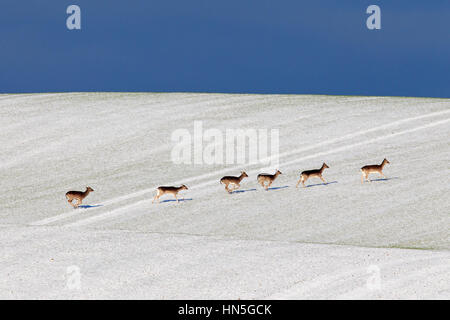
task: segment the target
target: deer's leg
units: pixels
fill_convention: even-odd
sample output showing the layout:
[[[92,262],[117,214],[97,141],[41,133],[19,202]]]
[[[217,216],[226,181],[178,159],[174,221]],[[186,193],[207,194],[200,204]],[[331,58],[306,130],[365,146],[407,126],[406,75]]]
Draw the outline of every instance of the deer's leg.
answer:
[[[159,199],[162,194],[159,190],[158,190],[152,202],[153,204],[155,200],[158,200],[158,203],[160,203],[160,200]]]
[[[320,175],[319,177],[326,185],[326,180],[324,179],[322,175]]]
[[[178,204],[179,201],[177,197],[177,194],[174,194],[175,198]]]
[[[302,179],[300,178],[297,183],[296,186],[297,189],[298,187],[298,186],[300,183]]]
[[[73,199],[68,199],[68,203],[74,208],[76,208],[75,204],[73,203]]]
[[[381,171],[379,172],[382,177],[386,179],[388,178],[382,173],[384,172]]]
[[[307,187],[305,185],[305,181],[306,182],[308,178],[305,178],[302,174],[302,183],[303,187]]]

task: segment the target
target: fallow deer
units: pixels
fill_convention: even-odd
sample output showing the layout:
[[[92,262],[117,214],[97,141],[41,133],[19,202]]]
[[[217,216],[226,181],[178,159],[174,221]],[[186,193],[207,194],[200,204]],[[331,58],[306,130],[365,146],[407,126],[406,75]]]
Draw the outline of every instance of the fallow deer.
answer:
[[[157,188],[157,193],[152,202],[153,204],[155,200],[158,200],[158,204],[159,203],[159,199],[162,195],[167,194],[173,194],[178,204],[179,201],[177,197],[178,192],[182,190],[188,190],[188,187],[184,184],[179,187],[169,186],[161,186]]]
[[[66,198],[71,205],[75,208],[78,208],[80,204],[81,205],[83,200],[89,193],[95,191],[90,187],[88,186],[84,192],[78,191],[70,191],[65,194]],[[77,200],[77,203],[75,204],[74,205],[73,200]]]
[[[242,171],[240,176],[236,177],[237,176],[225,176],[220,179],[220,183],[225,185],[225,190],[229,193],[231,194],[232,192],[240,187],[240,182],[246,177],[248,177],[249,176],[245,173],[247,172]],[[229,185],[231,184],[234,186],[232,190],[230,190]]]
[[[299,181],[297,183],[296,188],[298,188],[298,186],[300,183],[300,181],[303,185],[303,187],[307,187],[305,185],[305,183],[309,178],[314,177],[319,177],[325,184],[326,182],[327,181],[323,178],[322,174],[325,169],[330,167],[325,163],[323,163],[321,168],[320,169],[316,169],[304,171],[301,173]]]
[[[380,165],[367,165],[363,167],[360,169],[362,174],[361,177],[361,183],[364,183],[364,179],[369,182],[371,182],[371,181],[368,177],[370,173],[374,173],[378,172],[382,177],[386,178],[382,171],[385,165],[390,163],[385,157]]]
[[[260,174],[257,176],[257,180],[260,185],[267,191],[268,189],[276,178],[278,177],[278,175],[282,174],[278,169],[275,174],[272,175],[268,174]],[[268,182],[268,184],[267,185],[264,183]]]

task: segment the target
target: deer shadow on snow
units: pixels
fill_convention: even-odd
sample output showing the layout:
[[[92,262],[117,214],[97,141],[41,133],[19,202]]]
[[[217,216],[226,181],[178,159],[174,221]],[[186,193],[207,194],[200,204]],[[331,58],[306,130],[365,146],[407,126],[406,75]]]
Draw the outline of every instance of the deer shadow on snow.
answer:
[[[253,189],[248,189],[236,190],[232,191],[231,194],[238,193],[243,193],[252,191],[256,191],[256,188],[251,188]]]
[[[98,205],[79,205],[78,208],[84,209],[93,208],[100,207],[104,206],[100,204]]]
[[[267,191],[272,190],[277,190],[282,189],[290,187],[286,185],[285,186],[277,187],[269,187],[267,190]]]
[[[390,180],[399,179],[401,178],[397,177],[391,177],[389,178],[382,178],[370,179],[370,182],[388,181]]]
[[[326,186],[326,185],[338,183],[338,181],[330,181],[332,182],[321,183],[306,185],[306,188],[318,186]]]
[[[165,199],[167,200],[162,200],[158,203],[176,202],[178,201],[175,199]],[[191,201],[194,199],[190,198],[181,198],[177,200],[180,202],[187,201]]]

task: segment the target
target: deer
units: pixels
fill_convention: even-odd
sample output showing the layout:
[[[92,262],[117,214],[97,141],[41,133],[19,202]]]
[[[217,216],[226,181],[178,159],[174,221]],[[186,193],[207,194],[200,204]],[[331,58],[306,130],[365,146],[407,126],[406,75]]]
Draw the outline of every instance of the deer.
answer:
[[[169,186],[161,186],[157,188],[157,193],[154,198],[152,202],[153,204],[155,200],[158,200],[158,204],[160,202],[159,199],[162,195],[167,194],[173,194],[178,204],[179,200],[176,194],[182,190],[188,190],[188,187],[184,184],[179,187]]]
[[[220,183],[225,185],[225,190],[229,193],[231,194],[234,190],[237,190],[240,186],[240,182],[246,177],[248,177],[247,173],[244,171],[242,171],[240,176],[236,177],[237,176],[225,176],[220,179]],[[232,190],[230,190],[229,185],[231,184],[234,186]]]
[[[378,172],[383,178],[386,178],[382,171],[385,165],[390,163],[385,157],[380,165],[368,165],[364,166],[360,169],[362,174],[361,177],[361,183],[364,183],[364,180],[370,182],[372,181],[368,178],[370,173],[374,173]]]
[[[78,191],[68,191],[65,195],[68,202],[71,205],[76,209],[77,208],[82,204],[83,199],[87,197],[89,193],[95,191],[90,187],[88,186],[84,192]],[[77,203],[75,204],[74,205],[73,200],[77,200]]]
[[[278,177],[278,175],[282,174],[278,169],[275,174],[272,175],[268,174],[260,174],[257,176],[257,180],[260,185],[267,191],[268,189],[276,178]],[[267,186],[266,183],[266,182],[268,182]]]
[[[323,163],[321,168],[319,169],[308,170],[304,171],[300,174],[300,178],[298,182],[297,183],[296,188],[298,188],[298,186],[300,183],[300,181],[303,185],[303,187],[307,187],[305,186],[305,182],[310,178],[313,177],[317,177],[321,179],[325,184],[326,182],[327,181],[323,178],[322,174],[325,169],[330,167],[325,163]]]

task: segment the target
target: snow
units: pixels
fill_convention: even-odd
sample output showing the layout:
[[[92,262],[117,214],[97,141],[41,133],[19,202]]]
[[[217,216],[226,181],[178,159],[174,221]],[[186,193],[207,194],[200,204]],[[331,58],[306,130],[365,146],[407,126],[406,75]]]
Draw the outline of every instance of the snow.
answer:
[[[450,299],[449,173],[450,145],[450,99],[292,95],[241,95],[186,93],[57,93],[38,94],[0,95],[0,205],[1,255],[0,298],[45,298],[256,299],[277,298],[290,299],[386,299]],[[204,129],[280,129],[280,167],[282,173],[267,193],[256,182],[256,175],[262,171],[260,164],[198,165],[174,164],[171,160],[171,133],[179,128],[193,131],[195,121],[202,120]],[[383,170],[388,179],[361,184],[359,170],[363,165],[379,163],[386,157],[391,162]],[[187,199],[177,204],[164,195],[160,204],[151,204],[157,186],[183,184],[190,189],[179,194]],[[95,189],[83,203],[96,207],[73,210],[63,196],[69,190],[83,190],[87,185]],[[323,172],[328,185],[315,178],[307,181],[308,188],[295,188],[301,171],[320,167],[323,161],[331,167]],[[218,180],[225,175],[238,175],[244,169],[250,176],[241,182],[241,193],[228,194]],[[68,288],[69,266],[78,266],[81,276],[80,288]],[[373,270],[378,270],[380,286],[374,289],[367,284],[374,276]]]

